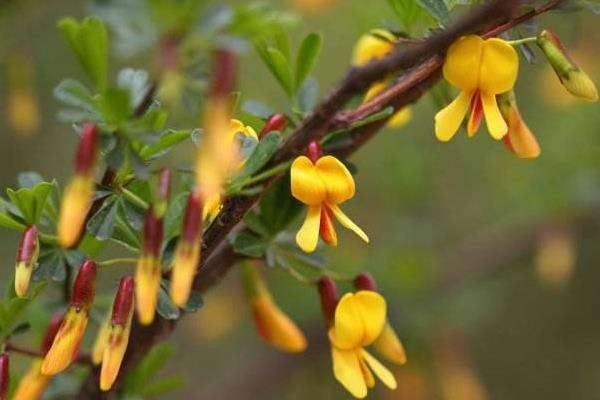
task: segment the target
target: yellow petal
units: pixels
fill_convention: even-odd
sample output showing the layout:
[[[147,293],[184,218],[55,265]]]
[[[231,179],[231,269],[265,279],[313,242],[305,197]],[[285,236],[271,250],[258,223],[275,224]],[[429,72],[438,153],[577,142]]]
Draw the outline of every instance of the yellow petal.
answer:
[[[332,156],[325,156],[320,158],[316,163],[318,174],[324,183],[326,190],[326,202],[333,204],[339,204],[353,197],[355,193],[355,184],[352,176],[344,164],[336,158]]]
[[[44,375],[54,375],[64,370],[69,366],[76,355],[88,322],[87,311],[83,309],[78,309],[70,307],[54,339],[52,346],[44,358],[41,370]]]
[[[355,300],[353,293],[346,293],[340,300],[335,310],[334,325],[330,332],[330,338],[334,346],[340,349],[345,350],[354,349],[360,346],[364,337],[364,325]]]
[[[480,70],[479,74],[480,78],[479,87],[482,92],[489,93],[494,95],[508,91],[513,88],[518,75],[519,59],[516,50],[504,40],[496,38],[492,38],[485,41],[483,47]]]
[[[318,242],[321,213],[321,208],[320,204],[315,206],[309,206],[305,220],[302,226],[296,236],[296,242],[302,250],[308,253],[313,252],[316,248]]]
[[[375,375],[390,389],[396,389],[397,385],[395,378],[391,372],[377,360],[365,350],[361,348],[361,355],[369,366]]]
[[[345,227],[351,230],[358,235],[361,239],[367,243],[369,243],[369,239],[363,230],[359,227],[346,215],[342,211],[339,206],[330,204],[329,207],[333,212],[338,221]]]
[[[101,326],[100,326],[93,348],[91,356],[92,356],[92,361],[95,365],[99,365],[102,361],[103,354],[109,338],[110,334],[111,317],[112,313],[112,307],[110,307],[106,314]]]
[[[320,177],[316,167],[307,156],[300,156],[295,159],[291,167],[290,173],[291,175],[291,192],[294,197],[305,204],[310,205],[319,205],[324,201],[326,194],[325,184]]]
[[[219,212],[221,207],[221,197],[220,193],[216,193],[211,196],[206,198],[204,202],[203,209],[203,220],[207,220],[212,221],[216,216]]]
[[[407,106],[402,108],[398,111],[389,119],[387,123],[387,127],[392,128],[399,128],[403,126],[410,121],[412,116],[412,112],[411,107]]]
[[[33,266],[28,266],[26,262],[22,261],[17,263],[15,271],[15,292],[18,297],[25,297],[26,295],[30,280],[32,274]]]
[[[460,38],[449,47],[443,68],[443,74],[446,80],[456,87],[467,92],[471,92],[478,88],[479,80],[479,73],[483,47],[485,42],[479,36],[473,35],[468,35]]]
[[[154,319],[155,311],[157,302],[160,283],[160,266],[155,258],[151,256],[142,256],[138,261],[135,277],[135,294],[136,306],[139,322],[143,325],[149,325]]]
[[[41,398],[51,379],[51,377],[41,373],[42,359],[36,359],[31,365],[28,371],[21,379],[13,396],[13,400],[37,400]]]
[[[354,305],[362,321],[364,328],[362,343],[363,347],[373,343],[381,333],[386,320],[386,310],[387,308],[385,300],[381,295],[373,291],[361,290],[354,295]]]
[[[498,107],[495,95],[481,91],[481,98],[487,127],[490,134],[494,139],[499,140],[507,133],[508,127]]]
[[[375,385],[375,379],[371,371],[368,366],[364,360],[364,358],[359,357],[359,361],[365,382],[368,388],[370,389],[374,387]]]
[[[200,243],[189,244],[181,241],[177,246],[172,269],[170,288],[170,297],[177,306],[184,307],[188,301],[197,267],[200,259]]]
[[[384,80],[375,83],[371,86],[365,95],[363,100],[363,104],[371,100],[375,97],[386,88],[388,84],[388,80]]]
[[[398,365],[403,365],[407,361],[405,350],[396,333],[387,320],[381,333],[375,341],[373,345],[377,352],[392,362]]]
[[[394,45],[392,41],[370,34],[365,34],[358,40],[353,53],[352,64],[356,66],[361,66],[375,59],[381,58],[387,55],[394,49]]]
[[[437,138],[441,141],[448,141],[453,137],[460,127],[461,124],[464,119],[470,105],[471,92],[462,91],[450,104],[438,112],[435,117],[435,133]]]
[[[93,178],[85,176],[76,176],[68,185],[65,191],[61,205],[58,226],[58,236],[61,246],[67,248],[72,246],[78,239],[84,224],[88,210],[91,205],[94,187]]]
[[[336,379],[356,398],[364,398],[367,394],[367,388],[362,371],[358,355],[354,350],[349,350],[345,351],[332,347],[332,352],[333,372]]]
[[[110,336],[107,345],[104,350],[100,375],[100,388],[102,391],[106,391],[110,389],[114,383],[118,375],[124,355],[126,351],[128,344],[131,327],[131,315],[128,322],[125,326],[113,325],[111,327]]]
[[[285,352],[296,353],[304,351],[307,346],[307,342],[303,333],[297,326],[273,301],[269,296],[259,296],[252,301],[253,312],[258,331],[263,339],[278,349]]]

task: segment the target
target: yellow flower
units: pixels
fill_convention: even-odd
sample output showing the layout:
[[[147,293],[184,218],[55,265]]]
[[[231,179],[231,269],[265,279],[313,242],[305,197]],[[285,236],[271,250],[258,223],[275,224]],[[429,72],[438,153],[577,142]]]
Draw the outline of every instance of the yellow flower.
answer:
[[[397,38],[389,31],[377,29],[370,32],[364,35],[360,38],[355,46],[353,56],[353,65],[358,66],[362,66],[375,59],[383,58],[395,49]],[[397,128],[403,126],[410,120],[412,113],[410,107],[404,107],[391,117],[386,126],[392,128]],[[389,79],[373,84],[364,96],[363,103],[368,102],[384,90],[389,84]]]
[[[499,140],[507,133],[508,127],[500,112],[496,100],[496,95],[511,90],[517,78],[519,62],[515,49],[502,39],[494,38],[484,40],[478,36],[470,35],[461,38],[449,47],[443,69],[443,74],[446,80],[461,91],[457,98],[435,116],[435,132],[438,139],[442,141],[449,141],[457,131],[470,107],[471,111],[468,126],[468,136],[474,136],[484,116],[489,133],[495,139]]]
[[[48,385],[52,377],[41,373],[42,359],[39,358],[33,361],[28,371],[21,379],[13,396],[13,400],[35,400],[40,399]]]
[[[406,363],[407,359],[404,347],[397,335],[395,331],[387,320],[381,333],[375,341],[373,345],[377,352],[390,361],[398,365],[402,365]]]
[[[503,139],[506,146],[510,150],[520,158],[535,158],[539,156],[541,152],[540,147],[535,137],[523,120],[517,106],[516,99],[513,91],[509,91],[497,97],[499,107],[503,117],[507,123],[508,127],[508,132]]]
[[[320,157],[314,164],[306,155],[296,158],[291,167],[291,192],[294,197],[309,207],[304,223],[296,235],[296,242],[304,252],[311,252],[315,250],[320,235],[327,244],[335,246],[337,242],[337,235],[332,221],[333,215],[345,227],[353,231],[366,242],[370,241],[366,234],[342,212],[338,205],[353,197],[355,192],[355,184],[352,176],[345,166],[333,156]]]
[[[58,227],[58,236],[61,245],[66,248],[71,247],[77,240],[84,226],[86,215],[92,203],[92,199],[94,190],[94,182],[92,176],[75,176],[68,185],[65,191],[61,205]]]
[[[153,322],[160,288],[161,270],[160,260],[155,255],[143,255],[138,260],[135,276],[136,308],[139,322],[143,325],[148,325]]]
[[[86,308],[75,307],[71,306],[68,310],[60,327],[54,339],[52,346],[46,355],[42,363],[41,372],[45,375],[54,375],[59,373],[68,367],[76,356],[88,322],[88,313]]]
[[[246,291],[249,298],[256,327],[261,337],[268,343],[280,350],[285,352],[296,353],[304,351],[307,346],[306,338],[303,333],[297,326],[277,305],[274,301],[264,281],[256,270],[256,267],[246,262],[243,267],[245,281]]]
[[[335,310],[334,323],[329,332],[329,336],[332,347],[333,370],[335,378],[356,398],[366,398],[368,388],[374,387],[375,381],[373,374],[379,378],[390,389],[396,389],[396,381],[392,373],[363,348],[374,343],[381,333],[384,327],[386,319],[386,303],[383,297],[376,292],[363,290],[354,294],[348,293],[342,297]]]
[[[104,350],[108,342],[108,339],[110,335],[110,327],[112,311],[112,306],[107,312],[105,317],[99,329],[92,349],[91,358],[94,365],[98,365],[101,364]]]

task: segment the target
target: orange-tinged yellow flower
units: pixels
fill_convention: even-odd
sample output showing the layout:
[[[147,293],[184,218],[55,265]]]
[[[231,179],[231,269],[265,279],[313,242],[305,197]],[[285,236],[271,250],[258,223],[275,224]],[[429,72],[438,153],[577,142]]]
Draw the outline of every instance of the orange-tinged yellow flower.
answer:
[[[319,157],[315,163],[305,156],[297,157],[291,167],[291,192],[294,197],[308,206],[308,211],[303,224],[296,236],[296,242],[304,252],[311,252],[315,250],[320,235],[327,244],[335,246],[337,242],[337,236],[332,220],[333,215],[345,227],[353,231],[366,242],[370,241],[366,234],[339,208],[340,204],[353,197],[355,192],[355,185],[353,177],[343,163],[332,156]]]
[[[356,398],[366,398],[368,388],[373,388],[375,383],[374,374],[390,389],[396,389],[396,380],[390,371],[364,349],[373,343],[380,335],[384,327],[386,319],[386,303],[384,298],[376,292],[363,290],[355,293],[348,293],[343,296],[336,307],[333,325],[329,331],[329,336],[332,347],[333,370],[335,378]]]
[[[535,137],[523,120],[517,106],[516,98],[513,91],[510,91],[497,96],[498,104],[502,115],[508,126],[508,132],[503,139],[506,146],[510,150],[520,158],[535,158],[539,156],[541,152],[540,147]]]
[[[108,339],[110,335],[110,326],[111,322],[112,308],[107,311],[107,312],[99,328],[94,344],[92,348],[91,357],[93,364],[100,365],[102,361],[104,350],[108,342]]]
[[[252,308],[255,324],[259,334],[267,343],[280,350],[285,352],[296,353],[304,351],[307,346],[307,341],[303,333],[297,326],[277,305],[274,301],[266,285],[266,283],[259,274],[255,266],[246,263],[243,267],[244,271],[245,284],[248,297]]]
[[[353,56],[353,64],[357,66],[362,66],[373,60],[383,58],[395,49],[397,39],[391,32],[384,30],[378,29],[370,32],[361,37],[355,46]],[[410,107],[403,107],[389,119],[387,126],[391,128],[398,128],[404,125],[410,120],[412,113]],[[365,95],[363,103],[370,101],[380,93],[386,89],[390,82],[386,79],[372,85]]]
[[[49,384],[52,377],[41,373],[42,359],[38,358],[33,361],[25,375],[21,379],[17,388],[13,396],[13,400],[36,400],[40,399]]]
[[[496,100],[496,95],[511,90],[516,82],[519,63],[518,55],[512,46],[502,39],[494,38],[483,40],[480,36],[470,35],[461,38],[451,45],[447,53],[443,68],[443,74],[446,80],[461,91],[457,98],[435,116],[435,132],[438,139],[442,141],[448,141],[455,135],[467,113],[471,109],[467,130],[470,137],[477,132],[480,123],[484,116],[490,135],[495,139],[499,140],[507,133],[508,127],[500,112]]]
[[[161,271],[160,252],[163,239],[163,220],[156,215],[152,207],[147,212],[144,226],[142,252],[138,259],[135,275],[135,297],[137,313],[139,322],[143,325],[150,325],[154,319],[155,311],[160,287]]]

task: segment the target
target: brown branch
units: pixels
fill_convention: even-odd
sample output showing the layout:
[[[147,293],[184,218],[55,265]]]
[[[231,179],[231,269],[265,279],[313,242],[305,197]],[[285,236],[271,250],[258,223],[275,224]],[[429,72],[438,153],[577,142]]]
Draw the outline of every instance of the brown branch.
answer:
[[[273,158],[269,166],[286,161],[303,152],[308,143],[313,140],[319,140],[337,124],[347,124],[352,121],[351,114],[341,111],[347,102],[374,83],[401,70],[407,71],[395,84],[371,101],[355,110],[354,118],[366,116],[390,106],[396,110],[420,98],[440,77],[441,56],[447,47],[459,37],[467,33],[487,31],[499,33],[541,13],[533,12],[509,20],[521,0],[496,0],[480,8],[449,29],[436,34],[425,40],[411,44],[383,59],[372,62],[363,67],[351,69],[339,85],[289,137]],[[256,203],[260,195],[248,196],[234,196],[226,199],[221,211],[205,233],[202,252],[203,259],[193,286],[204,293],[220,280],[239,258],[226,239],[239,225],[244,216]],[[134,326],[130,343],[122,368],[121,376],[127,373],[155,343],[167,337],[175,327],[175,322],[158,317],[150,327]],[[349,156],[372,137],[386,124],[387,118],[349,131],[351,144],[335,152],[342,156]],[[98,389],[96,373],[92,373],[81,389],[78,399],[93,399],[104,398]],[[547,11],[558,5],[561,1],[553,1],[542,7]],[[500,25],[489,27],[494,21],[503,21]],[[265,186],[280,178],[274,176]],[[116,389],[120,388],[118,380]]]

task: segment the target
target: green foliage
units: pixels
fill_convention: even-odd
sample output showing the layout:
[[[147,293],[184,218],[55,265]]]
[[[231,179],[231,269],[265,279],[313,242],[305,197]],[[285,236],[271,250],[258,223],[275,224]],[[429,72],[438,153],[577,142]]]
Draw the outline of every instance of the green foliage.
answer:
[[[9,286],[8,286],[4,300],[0,301],[0,341],[4,341],[8,337],[15,334],[23,333],[26,329],[23,324],[16,324],[22,316],[26,309],[37,296],[39,295],[46,285],[47,283],[43,282],[30,286],[27,297],[23,298],[18,298],[14,290],[14,279],[8,282]]]
[[[305,37],[299,49],[297,57],[296,68],[296,77],[295,86],[296,90],[301,87],[314,68],[318,57],[322,47],[322,35],[315,33],[311,33]]]
[[[43,212],[49,195],[53,187],[53,183],[44,182],[40,182],[32,188],[22,188],[17,190],[7,189],[7,194],[12,203],[17,206],[25,222],[32,224],[37,223]]]

